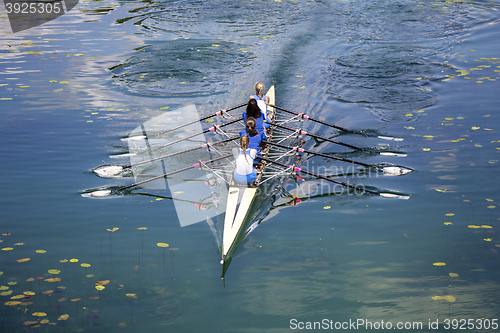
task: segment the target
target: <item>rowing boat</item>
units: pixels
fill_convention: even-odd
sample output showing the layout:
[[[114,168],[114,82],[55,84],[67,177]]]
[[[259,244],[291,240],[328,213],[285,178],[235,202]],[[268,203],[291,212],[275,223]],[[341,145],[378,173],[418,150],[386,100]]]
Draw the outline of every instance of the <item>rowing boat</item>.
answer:
[[[134,187],[155,184],[148,189],[167,188],[166,181],[172,194],[182,193],[189,187],[184,177],[172,179],[181,174],[185,175],[188,170],[199,169],[205,171],[205,176],[217,177],[218,182],[209,187],[219,189],[219,193],[212,192],[199,200],[189,200],[172,197],[181,227],[206,220],[216,235],[221,254],[222,274],[223,279],[234,254],[247,235],[259,225],[268,214],[278,193],[288,195],[282,185],[290,175],[299,173],[349,188],[360,194],[367,193],[387,198],[409,199],[409,196],[391,192],[368,189],[341,182],[328,175],[315,174],[298,166],[311,157],[316,156],[354,164],[381,173],[386,176],[398,176],[413,171],[407,168],[384,163],[382,165],[363,163],[332,155],[320,153],[302,148],[305,143],[304,136],[309,136],[321,141],[343,146],[363,152],[367,155],[376,154],[384,156],[407,156],[404,153],[378,149],[361,148],[289,126],[296,124],[301,125],[304,120],[309,120],[350,133],[371,136],[363,133],[345,129],[313,118],[303,113],[297,113],[274,105],[275,101],[275,87],[271,86],[266,95],[271,99],[266,109],[271,125],[266,146],[262,149],[262,167],[257,170],[258,175],[254,185],[240,185],[233,182],[234,160],[229,152],[237,143],[237,135],[244,125],[241,118],[232,116],[227,112],[243,107],[246,103],[199,118],[195,107],[185,107],[177,111],[185,120],[187,114],[193,114],[192,120],[179,126],[171,127],[172,112],[154,118],[138,127],[128,138],[131,164],[119,166],[107,165],[92,169],[96,174],[104,178],[113,178],[125,176],[128,170],[132,170],[137,183],[110,190],[91,190],[81,195],[85,197],[102,197],[121,192]],[[181,219],[182,207],[177,204],[188,204],[199,208],[199,215],[191,211]],[[216,120],[211,117],[219,117],[219,124],[203,130],[199,121],[212,122]],[[376,135],[380,139],[398,141],[403,140],[385,135]],[[197,163],[177,169],[185,161],[198,161]],[[204,191],[196,184],[194,192],[199,195]],[[199,184],[210,184],[198,177],[200,171],[196,171]],[[214,211],[208,214],[207,207],[215,207]],[[186,131],[197,132],[186,136]],[[176,192],[175,186],[181,186],[180,191]],[[221,122],[226,118],[232,118],[227,122]],[[212,206],[206,203],[213,199]],[[212,222],[217,219],[217,228]],[[183,148],[176,144],[183,142]],[[191,155],[198,151],[200,155]],[[185,129],[191,125],[196,127]],[[198,139],[203,134],[203,140]]]
[[[264,191],[263,185],[258,185],[262,182],[267,162],[263,162],[262,169],[257,170],[257,174],[256,186],[240,185],[232,181],[229,187],[228,192],[225,214],[223,232],[221,251],[222,257],[221,264],[226,264],[223,270],[223,276],[230,261],[231,254],[234,252],[238,245],[237,240],[245,237],[245,229],[252,220],[252,207],[258,206],[258,201],[262,199],[261,196],[257,196],[258,190]],[[276,109],[267,105],[267,112],[269,120],[276,121]],[[275,89],[273,85],[266,94],[269,98],[270,104],[274,104],[275,98]],[[269,153],[269,146],[262,151],[262,154],[265,158]],[[271,141],[273,134],[273,128],[268,133],[268,140]]]

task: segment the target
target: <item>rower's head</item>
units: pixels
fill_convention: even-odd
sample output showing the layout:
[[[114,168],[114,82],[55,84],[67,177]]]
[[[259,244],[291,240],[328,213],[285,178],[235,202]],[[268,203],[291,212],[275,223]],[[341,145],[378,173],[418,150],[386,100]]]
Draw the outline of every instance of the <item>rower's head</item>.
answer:
[[[240,148],[245,152],[246,149],[248,149],[249,143],[249,136],[245,134],[240,137]]]
[[[254,136],[258,134],[258,132],[255,128],[256,124],[255,119],[252,117],[248,117],[246,121],[247,132],[252,136]]]
[[[261,114],[261,111],[258,105],[257,106],[257,101],[254,99],[250,99],[247,105],[246,110],[246,116],[249,117],[256,118],[254,119],[260,118]]]
[[[258,81],[255,85],[255,92],[257,96],[262,97],[264,92],[264,88],[265,88],[263,83],[259,82]]]

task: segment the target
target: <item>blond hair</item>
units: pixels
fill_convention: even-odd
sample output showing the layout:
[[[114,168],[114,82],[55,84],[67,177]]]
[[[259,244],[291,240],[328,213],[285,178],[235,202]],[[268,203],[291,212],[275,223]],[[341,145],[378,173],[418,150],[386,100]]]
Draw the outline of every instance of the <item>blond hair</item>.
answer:
[[[263,96],[264,88],[265,88],[263,83],[259,82],[258,81],[255,85],[255,91],[257,96],[261,97]]]
[[[243,151],[245,159],[248,162],[246,154],[246,149],[248,149],[249,143],[249,136],[245,134],[240,137],[240,147]]]

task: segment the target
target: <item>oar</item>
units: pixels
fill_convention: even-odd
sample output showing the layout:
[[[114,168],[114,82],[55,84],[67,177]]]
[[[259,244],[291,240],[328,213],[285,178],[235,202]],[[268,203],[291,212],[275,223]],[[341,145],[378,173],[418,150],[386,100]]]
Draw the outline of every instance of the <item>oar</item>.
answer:
[[[215,131],[221,128],[234,123],[242,120],[244,118],[239,118],[234,120],[227,123],[224,123],[220,125],[216,125],[209,128],[203,131],[195,133],[189,136],[182,138],[179,139],[161,146],[151,149],[151,151],[155,151],[159,149],[164,148],[166,147],[185,140],[195,137],[199,135],[213,131]]]
[[[407,168],[390,166],[388,167],[383,167],[371,164],[369,164],[352,160],[339,157],[321,153],[312,151],[310,150],[304,149],[298,146],[294,147],[287,146],[272,142],[267,142],[266,140],[265,144],[269,144],[275,146],[283,148],[315,155],[327,158],[338,160],[363,166],[376,169],[381,171],[385,174],[389,176],[394,176],[403,175],[408,173],[413,170]]]
[[[311,176],[331,182],[359,191],[365,192],[387,198],[394,198],[405,199],[405,200],[409,199],[409,196],[400,195],[391,193],[383,192],[377,192],[345,183],[317,174],[302,169],[294,165],[289,165],[272,160],[264,157],[260,157],[262,160],[279,165],[286,168],[292,168],[292,171],[295,171],[307,174]]]
[[[167,130],[156,133],[155,136],[158,136],[178,129],[195,123],[198,122],[208,119],[215,116],[221,115],[228,112],[239,108],[244,106],[248,104],[249,103],[245,103],[232,107],[228,109],[221,109],[215,113],[187,123],[178,126]]]
[[[201,167],[201,165],[214,162],[220,160],[230,158],[234,155],[230,154],[206,161],[203,162],[201,161],[190,166],[184,167],[184,168],[173,171],[157,176],[150,178],[146,180],[112,190],[101,190],[88,193],[85,193],[84,196],[89,197],[102,197],[130,188],[141,185],[145,183],[153,181],[158,179],[165,178],[171,175],[191,169]]]
[[[269,106],[280,110],[288,113],[296,115],[303,119],[307,119],[318,123],[350,133],[362,135],[367,137],[371,137],[370,136],[364,133],[348,129],[332,124],[313,118],[303,113],[299,113],[280,107],[270,104]],[[377,138],[386,140],[403,141],[403,138],[399,138],[386,136],[377,136]]]
[[[373,153],[377,153],[381,155],[388,156],[398,156],[402,157],[406,156],[406,154],[391,152],[383,152],[375,151],[358,147],[327,138],[323,137],[298,129],[291,128],[272,122],[271,122],[264,120],[264,122],[268,123],[274,126],[285,129],[290,131],[295,132],[301,135],[306,135],[322,140],[341,145],[354,149]]]
[[[165,155],[139,162],[133,164],[120,166],[112,165],[102,166],[97,168],[93,170],[98,176],[106,178],[115,176],[121,173],[125,169],[129,168],[154,161],[168,158],[180,154],[185,153],[196,150],[201,148],[205,148],[233,140],[238,139],[238,137],[233,137],[227,139],[218,141],[213,143],[205,143],[199,146],[194,147],[184,150]]]

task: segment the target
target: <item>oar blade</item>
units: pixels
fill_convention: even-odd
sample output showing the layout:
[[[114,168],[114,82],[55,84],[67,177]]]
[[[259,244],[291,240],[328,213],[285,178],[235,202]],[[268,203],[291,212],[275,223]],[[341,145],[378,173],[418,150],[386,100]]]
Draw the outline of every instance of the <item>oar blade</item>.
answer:
[[[119,176],[122,172],[123,171],[123,167],[121,166],[110,165],[106,166],[103,166],[96,168],[92,170],[96,175],[102,178],[111,178]]]
[[[405,157],[408,155],[405,153],[389,152],[380,152],[379,154],[383,156],[392,156],[401,157]]]
[[[110,190],[100,190],[96,191],[85,193],[82,194],[82,197],[93,198],[105,197],[111,194],[113,192]]]
[[[398,176],[407,174],[413,171],[412,169],[408,169],[408,168],[392,166],[393,167],[383,167],[382,170],[386,176]]]
[[[402,141],[405,139],[401,138],[386,136],[378,136],[377,138],[385,140],[398,141]]]
[[[379,193],[380,196],[386,198],[393,198],[407,200],[411,197],[407,195],[396,194],[392,193]]]

